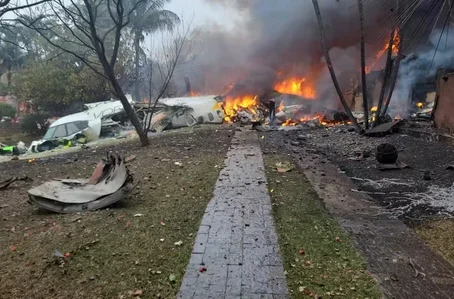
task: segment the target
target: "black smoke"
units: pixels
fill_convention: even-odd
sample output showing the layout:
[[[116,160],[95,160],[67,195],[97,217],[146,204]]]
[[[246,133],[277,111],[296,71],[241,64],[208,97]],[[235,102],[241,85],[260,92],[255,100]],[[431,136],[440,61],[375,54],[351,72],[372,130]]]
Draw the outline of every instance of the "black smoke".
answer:
[[[319,32],[312,1],[308,0],[297,1],[293,0],[205,0],[207,4],[228,7],[236,12],[242,21],[231,30],[227,30],[221,25],[196,29],[194,42],[197,55],[194,60],[178,69],[176,78],[183,86],[184,76],[189,76],[193,89],[202,93],[224,94],[228,87],[233,85],[229,92],[234,94],[247,93],[262,96],[272,90],[274,84],[280,77],[297,76],[307,76],[315,82],[318,97],[326,102],[336,101],[337,97],[325,65],[320,44]],[[356,0],[319,0],[324,21],[327,40],[335,68],[343,88],[348,88],[352,79],[359,70],[359,18]],[[390,13],[390,4],[386,1],[378,2],[373,0],[375,7],[366,7],[366,35],[370,56],[374,56],[377,50],[384,45],[376,40],[386,25],[382,22]]]

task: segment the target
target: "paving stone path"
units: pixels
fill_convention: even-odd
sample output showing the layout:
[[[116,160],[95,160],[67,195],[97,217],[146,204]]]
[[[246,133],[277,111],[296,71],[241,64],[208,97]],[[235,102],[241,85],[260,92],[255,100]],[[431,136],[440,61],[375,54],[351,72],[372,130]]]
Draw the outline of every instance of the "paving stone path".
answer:
[[[271,213],[272,208],[267,188],[264,166],[257,134],[252,131],[237,131],[225,161],[225,167],[222,171],[216,184],[213,198],[208,205],[196,238],[191,258],[185,274],[178,298],[186,299],[195,298],[232,298],[253,299],[257,298],[272,299],[280,299],[289,298],[287,285],[281,258],[279,254],[279,247]]]

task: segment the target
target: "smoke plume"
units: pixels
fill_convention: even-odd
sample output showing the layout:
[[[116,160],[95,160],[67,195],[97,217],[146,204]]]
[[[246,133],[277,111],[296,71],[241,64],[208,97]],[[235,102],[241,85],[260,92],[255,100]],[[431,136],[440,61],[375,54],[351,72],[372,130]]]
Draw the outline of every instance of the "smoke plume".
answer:
[[[326,68],[320,43],[319,32],[312,1],[279,0],[204,0],[210,5],[216,5],[235,9],[241,17],[241,22],[235,25],[233,30],[226,30],[220,25],[211,27],[198,28],[195,33],[193,48],[198,51],[195,59],[179,68],[176,77],[177,81],[182,84],[185,76],[189,77],[193,90],[206,94],[251,94],[262,96],[273,89],[273,85],[277,80],[295,76],[304,76],[317,88],[317,99],[338,104],[333,85]],[[352,77],[356,76],[360,68],[359,43],[359,20],[356,0],[332,0],[328,1],[319,1],[325,26],[327,42],[330,47],[333,63],[343,88],[350,87]],[[387,4],[378,4],[373,10],[368,10],[365,27],[367,36],[371,37],[369,43],[369,53],[373,56],[377,47],[376,38],[383,24],[379,21],[390,12],[386,10]]]
[[[392,102],[397,112],[407,111],[411,91],[415,84],[431,80],[433,81],[433,77],[437,74],[438,70],[445,68],[452,68],[454,65],[454,53],[452,49],[454,46],[454,32],[445,30],[442,35],[442,30],[435,30],[430,37],[428,45],[422,45],[417,48],[414,53],[403,60],[399,71],[399,75],[396,88],[393,95]]]

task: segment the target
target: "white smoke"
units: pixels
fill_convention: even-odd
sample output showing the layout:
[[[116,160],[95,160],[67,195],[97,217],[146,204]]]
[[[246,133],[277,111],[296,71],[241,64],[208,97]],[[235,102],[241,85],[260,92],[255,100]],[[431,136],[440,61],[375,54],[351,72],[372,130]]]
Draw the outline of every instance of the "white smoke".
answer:
[[[454,46],[454,32],[443,31],[443,35],[441,30],[436,30],[431,34],[428,45],[421,45],[414,53],[403,60],[400,67],[398,79],[391,103],[391,108],[400,111],[408,111],[410,100],[410,94],[415,84],[427,81],[434,78],[434,77],[440,69],[454,67],[454,53],[452,49]]]

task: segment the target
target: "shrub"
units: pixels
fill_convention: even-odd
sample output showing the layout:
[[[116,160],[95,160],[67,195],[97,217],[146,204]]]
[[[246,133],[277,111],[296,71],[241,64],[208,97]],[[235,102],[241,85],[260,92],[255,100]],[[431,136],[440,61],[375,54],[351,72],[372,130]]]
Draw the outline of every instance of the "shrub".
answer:
[[[4,117],[11,117],[11,118],[15,117],[16,113],[16,109],[12,106],[6,103],[0,103],[0,120]]]
[[[24,117],[21,122],[21,128],[23,132],[34,136],[43,135],[47,130],[49,126],[49,116],[43,113],[38,113],[34,114],[31,114]]]

